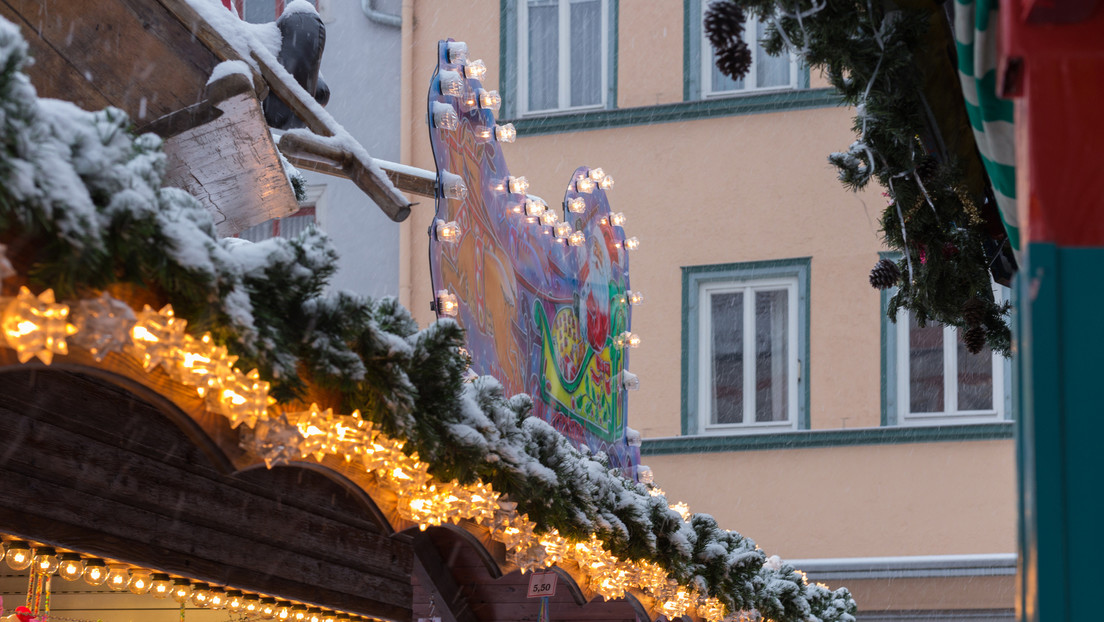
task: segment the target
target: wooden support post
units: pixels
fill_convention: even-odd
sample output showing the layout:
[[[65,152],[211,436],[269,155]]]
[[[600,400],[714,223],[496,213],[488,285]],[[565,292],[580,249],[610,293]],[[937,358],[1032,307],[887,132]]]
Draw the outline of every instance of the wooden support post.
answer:
[[[425,532],[416,532],[413,537],[414,568],[418,578],[433,596],[437,611],[444,622],[479,622],[469,606],[468,602],[447,566],[441,557],[431,539]]]

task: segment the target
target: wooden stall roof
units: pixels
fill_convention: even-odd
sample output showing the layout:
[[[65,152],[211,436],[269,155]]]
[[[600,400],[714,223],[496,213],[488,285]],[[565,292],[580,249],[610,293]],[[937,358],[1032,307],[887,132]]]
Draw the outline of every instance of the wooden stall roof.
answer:
[[[270,90],[293,110],[313,133],[327,137],[338,136],[347,147],[342,168],[323,171],[351,178],[388,216],[399,222],[409,215],[411,202],[394,187],[388,177],[402,184],[403,176],[377,167],[365,151],[298,85],[267,50],[232,45],[225,20],[208,20],[187,0],[98,0],[94,2],[74,2],[70,0],[0,0],[0,15],[21,26],[35,61],[27,70],[40,95],[71,101],[88,110],[114,106],[126,111],[140,131],[179,132],[209,121],[225,113],[208,100],[207,81],[217,63],[227,60],[245,60],[251,67],[256,98],[263,98]],[[274,143],[263,146],[272,156],[255,158],[262,177],[277,159]],[[238,147],[248,156],[258,148],[255,140]],[[199,193],[199,198],[220,195],[220,189]],[[425,192],[424,181],[407,190]],[[221,156],[231,158],[224,143],[220,143]],[[244,199],[261,203],[243,191]],[[217,205],[218,211],[227,212],[228,206]],[[274,211],[285,212],[288,207],[280,205]],[[210,9],[223,10],[216,3]]]

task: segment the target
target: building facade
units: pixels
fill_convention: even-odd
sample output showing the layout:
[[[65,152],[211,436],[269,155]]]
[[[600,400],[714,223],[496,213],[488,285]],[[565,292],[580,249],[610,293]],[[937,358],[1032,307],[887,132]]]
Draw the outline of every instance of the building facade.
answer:
[[[633,330],[643,339],[629,365],[642,384],[629,398],[629,424],[643,433],[642,456],[669,497],[753,538],[768,553],[794,560],[815,579],[852,588],[864,619],[1012,619],[1015,565],[1016,518],[1010,364],[990,354],[968,356],[952,330],[883,318],[887,296],[871,288],[866,275],[883,249],[877,219],[884,199],[876,188],[855,195],[842,188],[826,156],[852,142],[851,115],[816,72],[755,50],[751,73],[739,83],[718,74],[701,31],[702,1],[543,0],[455,3],[422,0],[404,5],[401,101],[400,146],[404,164],[434,168],[425,126],[426,98],[440,38],[461,40],[491,68],[483,83],[503,95],[498,123],[513,122],[519,138],[503,148],[512,173],[529,177],[531,192],[554,202],[577,165],[599,166],[616,178],[610,204],[629,218],[624,229],[643,243],[631,256],[632,288],[648,297],[636,310]],[[433,321],[426,235],[434,214],[426,204],[399,227],[399,292],[420,323]]]

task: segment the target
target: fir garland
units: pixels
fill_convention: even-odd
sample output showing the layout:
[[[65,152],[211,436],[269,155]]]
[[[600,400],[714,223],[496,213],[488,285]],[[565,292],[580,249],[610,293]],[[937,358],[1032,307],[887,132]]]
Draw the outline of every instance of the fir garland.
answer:
[[[823,70],[846,104],[855,106],[854,130],[859,138],[845,151],[828,156],[845,187],[858,191],[875,179],[888,191],[889,203],[882,214],[881,225],[886,245],[900,252],[898,290],[889,301],[888,316],[895,321],[898,308],[908,308],[922,326],[929,320],[968,329],[962,310],[969,299],[980,299],[984,304],[981,321],[971,326],[984,332],[990,348],[1008,356],[1012,340],[1008,322],[1009,304],[994,300],[989,271],[994,255],[1004,252],[1004,230],[994,226],[996,206],[965,119],[959,87],[943,43],[947,26],[938,4],[905,0],[894,2],[830,2],[826,0],[721,0],[715,4],[733,4],[769,24],[762,44],[768,54],[793,53],[810,67]]]
[[[255,367],[271,386],[271,395],[284,404],[324,393],[329,406],[346,412],[358,410],[389,435],[407,440],[404,451],[416,452],[440,481],[487,482],[506,495],[541,529],[580,539],[595,534],[618,558],[654,561],[680,584],[720,600],[730,612],[754,609],[775,620],[791,622],[854,622],[855,604],[847,590],[809,584],[791,567],[766,558],[750,539],[720,528],[711,516],[696,513],[686,522],[663,497],[611,470],[602,455],[585,455],[542,420],[528,416],[532,401],[523,395],[507,398],[492,377],[464,384],[463,334],[457,323],[443,320],[420,331],[408,312],[389,297],[376,301],[344,293],[324,293],[337,257],[324,235],[314,229],[293,240],[275,239],[257,243],[217,238],[208,213],[196,199],[180,189],[160,188],[167,161],[154,135],[132,136],[128,117],[116,108],[88,113],[68,103],[38,99],[22,69],[28,50],[16,27],[0,18],[0,241],[7,245],[6,254],[35,289],[53,288],[60,299],[94,298],[103,288],[130,285],[159,303],[170,302],[193,335],[207,332],[239,358],[240,369]],[[6,279],[5,294],[10,294],[16,279]]]

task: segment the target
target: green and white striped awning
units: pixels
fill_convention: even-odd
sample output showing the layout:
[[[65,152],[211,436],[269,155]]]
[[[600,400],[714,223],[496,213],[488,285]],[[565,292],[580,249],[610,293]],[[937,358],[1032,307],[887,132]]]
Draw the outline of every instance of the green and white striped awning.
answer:
[[[1012,249],[1018,254],[1020,249],[1015,176],[1015,144],[1012,101],[997,97],[997,59],[998,0],[956,0],[954,29],[958,61],[958,71],[965,99],[967,111],[984,165],[992,184],[1001,215]]]

